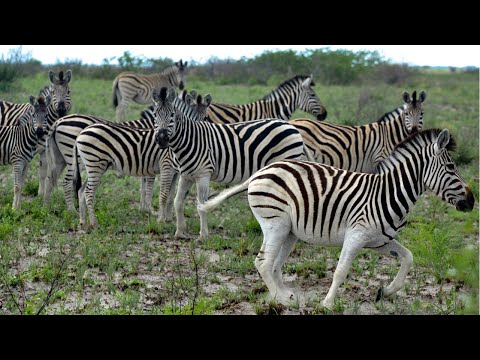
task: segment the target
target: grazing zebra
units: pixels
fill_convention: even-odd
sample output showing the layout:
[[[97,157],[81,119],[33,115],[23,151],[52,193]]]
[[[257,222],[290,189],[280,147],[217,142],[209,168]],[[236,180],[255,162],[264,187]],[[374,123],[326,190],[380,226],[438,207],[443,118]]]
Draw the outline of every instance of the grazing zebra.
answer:
[[[4,165],[9,164],[13,165],[14,185],[14,198],[12,206],[15,209],[20,207],[21,199],[21,192],[28,168],[28,164],[36,153],[38,142],[44,135],[47,124],[47,109],[51,100],[49,96],[45,99],[39,96],[37,100],[32,96],[30,96],[29,108],[19,117],[17,118],[18,124],[9,126],[4,126],[0,127],[0,165]]]
[[[183,63],[181,59],[172,66],[167,68],[163,72],[149,75],[143,75],[130,72],[122,72],[116,77],[113,83],[113,104],[116,111],[116,117],[117,121],[126,121],[126,109],[131,100],[141,104],[152,104],[152,89],[171,86],[178,87],[183,90],[185,83],[185,72],[188,62]]]
[[[294,125],[301,134],[307,147],[312,151],[315,161],[351,171],[372,173],[379,162],[389,156],[395,145],[399,143],[413,133],[423,129],[423,103],[426,98],[426,94],[423,90],[418,98],[415,90],[411,98],[408,92],[403,92],[404,105],[384,115],[376,122],[367,125],[355,126],[338,125],[306,119],[298,119],[290,120],[289,123]]]
[[[159,222],[166,218],[161,203],[167,203],[167,211],[171,206],[174,191],[170,186],[178,176],[177,167],[172,149],[168,147],[161,148],[155,140],[155,129],[137,129],[114,123],[99,123],[89,126],[80,132],[76,139],[73,154],[73,167],[75,171],[74,180],[78,187],[80,176],[80,172],[78,164],[78,156],[81,158],[87,173],[87,179],[84,185],[79,189],[80,225],[86,224],[86,207],[89,213],[90,224],[93,228],[98,225],[94,210],[94,201],[95,193],[103,175],[109,167],[124,174],[134,176],[153,176],[160,173],[161,181],[161,199],[159,213]],[[197,104],[192,104],[192,99],[190,95],[186,95],[187,104],[178,99],[188,110],[188,120],[194,122],[205,117],[209,102],[201,103],[201,96],[197,100]],[[166,103],[166,88],[162,87],[162,96],[154,89],[154,96],[159,99],[154,108],[155,119],[175,116],[175,111],[171,104]]]
[[[155,126],[156,140],[161,148],[171,147],[179,164],[180,179],[174,205],[177,223],[176,237],[185,237],[186,225],[184,214],[184,208],[185,196],[195,181],[197,188],[197,198],[200,204],[208,199],[210,181],[231,184],[241,182],[266,165],[281,159],[305,159],[305,147],[300,134],[294,127],[283,120],[275,119],[258,120],[225,125],[206,122],[195,122],[190,120],[188,114],[193,111],[187,104],[176,98],[175,88],[169,88],[167,94],[163,87],[159,94],[154,92],[154,99],[160,108],[173,106],[178,111],[174,114],[164,111],[162,116],[157,117]],[[199,212],[201,228],[198,240],[202,240],[208,237],[207,217],[205,212]],[[211,95],[206,95],[204,101],[207,107],[211,102]]]
[[[456,145],[447,130],[430,129],[412,135],[397,146],[389,157],[378,164],[378,174],[351,172],[322,164],[299,161],[280,161],[272,164],[259,171],[244,183],[226,190],[199,207],[201,211],[209,211],[226,199],[248,189],[248,199],[251,210],[261,226],[264,237],[262,246],[254,263],[272,295],[284,304],[294,298],[294,293],[285,286],[282,280],[281,269],[298,239],[327,246],[343,247],[333,278],[333,282],[323,302],[324,306],[331,309],[338,289],[345,279],[354,258],[361,248],[370,248],[382,254],[398,258],[401,265],[398,274],[388,287],[379,291],[379,295],[390,296],[402,287],[413,260],[411,252],[393,239],[406,224],[406,216],[420,196],[428,189],[461,211],[471,211],[474,205],[474,196],[460,175],[449,153]]]
[[[37,151],[40,155],[39,176],[39,187],[38,194],[44,197],[45,187],[45,182],[47,174],[47,166],[45,148],[47,139],[51,131],[53,124],[58,118],[67,114],[71,107],[70,91],[69,84],[72,74],[71,70],[67,70],[64,75],[63,71],[60,71],[58,77],[50,69],[49,73],[50,87],[46,87],[40,91],[40,95],[44,98],[50,95],[51,101],[47,108],[47,120],[46,135],[41,138],[37,147]],[[0,126],[13,126],[17,124],[18,118],[31,108],[31,104],[15,104],[0,101]]]
[[[208,116],[210,121],[219,124],[226,124],[259,119],[274,118],[289,120],[293,114],[298,108],[315,116],[317,120],[324,120],[327,116],[327,111],[320,101],[314,90],[310,87],[315,85],[314,84],[312,75],[308,76],[298,75],[284,82],[276,89],[262,99],[249,104],[239,105],[220,104],[212,103],[208,110]]]
[[[67,207],[70,211],[76,211],[73,199],[73,179],[74,171],[72,154],[76,139],[79,133],[88,126],[97,123],[112,123],[101,118],[87,115],[73,114],[62,118],[55,124],[48,143],[48,176],[47,189],[45,192],[44,201],[48,202],[50,197],[51,191],[56,185],[57,180],[67,166],[67,171],[63,183],[64,194]],[[172,193],[176,180],[175,176],[170,183],[167,175],[170,173],[169,166],[171,159],[164,163],[160,166],[167,169],[161,171],[161,178],[159,208],[158,217],[159,221],[167,221],[171,220],[173,216],[172,205],[173,198],[168,195]],[[141,194],[140,207],[151,212],[153,211],[151,203],[152,199],[155,176],[141,178]],[[143,129],[154,129],[155,110],[155,106],[151,106],[141,113],[141,118],[137,120],[126,122],[120,124]],[[199,121],[204,120],[206,116],[206,108],[200,104],[190,104],[194,110],[192,114],[194,120]],[[185,90],[181,95],[185,97]],[[175,111],[172,107],[171,111]]]

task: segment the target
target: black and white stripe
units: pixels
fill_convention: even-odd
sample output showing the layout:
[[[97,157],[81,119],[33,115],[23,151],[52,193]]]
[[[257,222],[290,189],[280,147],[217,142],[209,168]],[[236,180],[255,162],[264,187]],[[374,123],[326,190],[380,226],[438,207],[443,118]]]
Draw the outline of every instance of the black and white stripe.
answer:
[[[338,288],[344,281],[352,262],[360,249],[369,248],[386,255],[397,257],[401,263],[399,272],[393,281],[383,292],[383,296],[390,296],[401,288],[412,263],[412,253],[393,239],[406,224],[406,216],[417,200],[426,190],[430,190],[443,200],[451,204],[461,211],[471,211],[474,204],[474,198],[471,191],[461,177],[449,153],[454,148],[454,142],[447,130],[430,129],[412,135],[399,144],[388,158],[379,163],[376,174],[352,172],[317,163],[298,161],[280,161],[270,165],[259,171],[242,184],[226,190],[200,207],[200,211],[209,211],[226,199],[248,189],[248,199],[251,210],[261,226],[264,236],[263,244],[255,260],[255,264],[272,295],[282,302],[287,302],[294,298],[294,293],[284,286],[281,276],[281,269],[298,239],[327,246],[343,247],[330,289],[323,303],[327,308],[332,308]]]
[[[426,94],[423,90],[418,98],[415,90],[410,98],[409,92],[404,92],[403,97],[405,105],[385,114],[376,122],[367,125],[355,126],[340,125],[306,119],[298,119],[290,120],[289,123],[294,125],[300,132],[307,147],[312,151],[315,161],[347,170],[361,172],[373,172],[378,162],[388,157],[395,146],[413,133],[423,129],[423,103],[426,98]]]
[[[14,187],[14,193],[13,208],[19,208],[21,201],[21,193],[24,181],[26,176],[29,163],[38,150],[38,141],[45,135],[45,131],[47,127],[47,109],[50,102],[50,97],[44,98],[40,96],[37,100],[31,95],[29,104],[30,106],[17,120],[19,125],[0,127],[0,165],[4,165],[9,164],[13,165]]]
[[[225,125],[206,122],[196,122],[189,120],[189,113],[193,111],[186,103],[176,98],[174,88],[170,88],[167,95],[164,87],[159,94],[154,91],[154,98],[159,108],[174,106],[177,111],[170,114],[165,110],[164,115],[156,118],[156,139],[162,148],[171,147],[179,164],[180,178],[175,203],[175,208],[177,223],[176,237],[184,237],[186,229],[184,214],[184,202],[186,194],[195,181],[197,188],[197,199],[201,204],[208,199],[209,181],[232,184],[244,181],[254,173],[268,164],[281,159],[305,159],[304,145],[301,136],[295,127],[280,119],[270,119],[251,121]],[[200,240],[208,236],[206,213],[199,213],[201,223]],[[203,99],[206,107],[211,103],[211,98],[209,94]]]
[[[327,117],[327,112],[312,87],[314,83],[312,79],[312,75],[308,76],[298,75],[284,82],[276,89],[262,99],[248,104],[236,105],[212,103],[208,110],[208,117],[210,121],[219,124],[226,124],[254,120],[270,118],[276,118],[285,120],[289,120],[294,112],[298,109],[310,113],[318,120],[323,120]]]
[[[185,72],[188,62],[183,63],[181,60],[160,73],[149,75],[143,75],[131,72],[122,72],[116,77],[113,83],[113,104],[116,111],[116,117],[117,121],[126,121],[126,109],[131,100],[141,104],[152,104],[152,93],[153,89],[157,88],[173,86],[178,87],[183,90],[185,83]]]

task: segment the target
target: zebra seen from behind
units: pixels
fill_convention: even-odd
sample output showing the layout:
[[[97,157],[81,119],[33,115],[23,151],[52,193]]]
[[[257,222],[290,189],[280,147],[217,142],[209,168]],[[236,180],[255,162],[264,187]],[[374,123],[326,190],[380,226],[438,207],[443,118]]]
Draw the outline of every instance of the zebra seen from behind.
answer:
[[[144,75],[131,72],[122,72],[114,79],[113,86],[113,105],[116,112],[116,117],[117,121],[126,121],[126,109],[131,100],[141,104],[152,104],[152,94],[153,90],[171,86],[178,87],[183,91],[185,84],[185,70],[188,63],[181,60],[160,73],[148,75]]]
[[[47,126],[47,109],[51,100],[49,96],[45,99],[41,97],[36,98],[30,95],[29,104],[31,105],[17,120],[17,124],[9,126],[4,126],[0,127],[0,165],[4,165],[9,164],[13,165],[14,187],[14,197],[12,207],[15,209],[19,208],[21,203],[21,192],[28,168],[28,164],[37,152],[39,140],[44,137]]]
[[[283,284],[281,269],[298,239],[311,243],[342,248],[331,286],[322,304],[332,310],[338,288],[344,281],[355,257],[363,247],[398,259],[401,265],[398,274],[387,288],[378,290],[380,295],[389,297],[402,287],[413,260],[411,252],[395,240],[396,235],[406,224],[406,216],[420,196],[427,190],[431,190],[434,194],[460,211],[471,211],[474,205],[474,196],[460,175],[449,151],[454,149],[455,143],[447,130],[430,129],[413,134],[397,146],[388,158],[379,163],[376,174],[352,172],[317,163],[298,161],[280,161],[272,164],[259,171],[242,184],[226,190],[199,207],[201,211],[210,211],[226,199],[248,189],[248,202],[263,231],[263,243],[254,263],[273,297],[284,304],[294,299],[294,293]]]
[[[167,93],[163,87],[159,94],[155,92],[153,97],[159,107],[167,107],[162,116],[157,117],[155,126],[156,140],[161,148],[171,147],[179,164],[180,178],[174,204],[177,224],[176,237],[186,237],[186,224],[184,214],[185,197],[192,185],[196,182],[197,190],[197,199],[200,204],[208,199],[210,181],[233,184],[243,181],[248,178],[255,172],[270,163],[282,159],[306,159],[305,147],[300,134],[294,127],[283,120],[275,119],[258,120],[225,125],[206,122],[199,122],[191,121],[189,115],[193,110],[184,102],[176,98],[175,88],[169,88]],[[198,240],[202,240],[208,237],[207,217],[205,212],[199,212],[200,220],[200,235]],[[208,107],[211,102],[211,95],[206,95],[204,101]],[[170,108],[177,110],[169,113]]]
[[[211,104],[208,111],[208,119],[212,122],[219,124],[226,124],[254,120],[270,118],[276,118],[285,120],[289,120],[294,112],[298,109],[310,113],[318,120],[324,120],[327,116],[327,112],[312,87],[314,84],[312,75],[306,76],[302,75],[298,75],[284,82],[269,94],[262,99],[251,103],[240,105],[236,105],[216,103]]]
[[[385,114],[376,122],[366,125],[354,126],[340,125],[306,119],[298,119],[290,120],[289,123],[295,126],[301,134],[307,147],[312,151],[315,161],[351,171],[372,173],[379,162],[389,156],[394,147],[410,135],[423,129],[423,104],[427,95],[425,91],[421,92],[418,99],[416,91],[411,95],[406,90],[403,94],[404,105]]]

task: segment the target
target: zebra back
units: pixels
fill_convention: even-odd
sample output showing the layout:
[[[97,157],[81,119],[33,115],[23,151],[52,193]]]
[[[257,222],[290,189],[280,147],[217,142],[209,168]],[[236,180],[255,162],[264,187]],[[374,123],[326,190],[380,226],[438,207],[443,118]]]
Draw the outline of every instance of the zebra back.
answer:
[[[427,96],[423,90],[419,99],[416,98],[416,90],[411,98],[407,92],[403,93],[404,105],[385,114],[377,121],[367,125],[353,126],[334,124],[306,119],[298,119],[290,120],[289,123],[294,125],[302,135],[306,145],[314,154],[315,161],[352,171],[373,173],[378,162],[387,157],[398,143],[404,140],[411,134],[421,130],[423,126],[423,102]]]
[[[327,117],[327,112],[312,87],[315,85],[313,81],[313,76],[298,75],[280,84],[275,90],[263,98],[251,103],[240,105],[235,105],[215,103],[211,104],[208,111],[208,116],[210,121],[218,124],[224,124],[269,118],[276,118],[289,120],[294,112],[298,109],[310,113],[318,120],[323,120]]]

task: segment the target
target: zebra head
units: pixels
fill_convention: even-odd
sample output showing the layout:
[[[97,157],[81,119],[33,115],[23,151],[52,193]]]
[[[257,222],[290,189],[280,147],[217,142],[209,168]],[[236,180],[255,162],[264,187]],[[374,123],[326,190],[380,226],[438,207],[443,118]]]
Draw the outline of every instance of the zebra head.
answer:
[[[72,70],[67,70],[64,76],[63,70],[59,72],[58,79],[51,69],[49,72],[49,78],[51,82],[51,90],[52,102],[53,106],[59,117],[63,117],[67,114],[71,107],[70,92],[69,84],[70,80],[71,82]]]
[[[173,103],[177,95],[174,87],[170,87],[167,92],[167,87],[163,87],[159,90],[154,88],[153,95],[153,99],[155,104],[154,108],[155,122],[155,140],[159,146],[163,149],[168,147],[170,138],[173,130],[171,129],[175,123],[175,110]]]
[[[410,134],[415,133],[422,130],[423,126],[423,103],[425,100],[427,95],[425,91],[421,91],[418,100],[416,91],[415,90],[410,98],[410,95],[406,90],[403,94],[403,99],[405,103],[404,108],[404,123],[408,133]]]
[[[425,185],[439,197],[443,200],[455,206],[458,211],[472,211],[475,202],[473,194],[471,190],[460,175],[458,170],[449,152],[455,149],[455,141],[450,136],[448,129],[441,131],[437,129],[433,129],[422,132],[421,134],[427,133],[427,137],[429,137],[431,141],[429,148],[425,153],[432,158],[430,165],[424,175]]]
[[[208,107],[212,104],[212,98],[210,94],[207,94],[204,98],[194,90],[192,90],[191,93],[185,96],[184,101],[193,109],[195,113],[195,117],[197,121],[202,121],[208,118],[207,111]]]
[[[185,81],[184,79],[185,75],[185,68],[187,67],[188,61],[187,61],[183,63],[182,60],[181,58],[179,62],[175,62],[175,66],[177,67],[176,77],[177,75],[177,82],[179,85],[179,89],[182,90],[184,89]]]
[[[47,119],[48,121],[47,112],[47,108],[50,104],[51,100],[50,96],[44,97],[40,96],[36,100],[34,96],[30,96],[29,101],[32,106],[27,116],[27,119],[31,119],[33,125],[33,129],[34,129],[38,139],[41,139],[44,135],[45,130],[48,124]]]
[[[299,87],[300,92],[298,98],[297,97],[298,106],[301,110],[309,113],[316,117],[317,120],[325,120],[327,116],[327,112],[325,107],[321,103],[319,98],[311,87],[315,85],[313,81],[313,75],[309,75],[301,84],[300,89]]]

